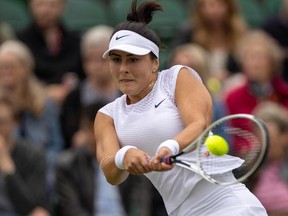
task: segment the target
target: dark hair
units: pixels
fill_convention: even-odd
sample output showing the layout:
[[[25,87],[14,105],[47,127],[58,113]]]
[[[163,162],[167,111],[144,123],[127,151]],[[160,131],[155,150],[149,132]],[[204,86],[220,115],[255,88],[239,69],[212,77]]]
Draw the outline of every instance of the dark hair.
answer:
[[[161,5],[155,2],[144,2],[137,6],[137,0],[133,0],[131,4],[131,6],[130,10],[127,15],[126,21],[117,24],[112,34],[112,36],[117,32],[121,30],[129,30],[135,32],[153,42],[159,47],[161,46],[161,42],[159,37],[158,36],[148,25],[152,20],[153,15],[155,11],[163,11],[163,9]]]

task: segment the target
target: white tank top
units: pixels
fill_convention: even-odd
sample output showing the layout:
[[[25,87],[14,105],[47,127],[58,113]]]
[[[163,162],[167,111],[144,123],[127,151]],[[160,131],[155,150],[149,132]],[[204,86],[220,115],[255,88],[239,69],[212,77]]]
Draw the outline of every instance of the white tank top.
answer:
[[[130,145],[135,146],[153,156],[161,143],[166,140],[175,137],[184,127],[175,103],[175,92],[176,82],[179,71],[184,66],[178,65],[160,72],[152,90],[147,96],[137,103],[129,105],[126,104],[126,95],[123,95],[111,103],[100,109],[99,111],[109,116],[114,120],[114,124],[121,146]],[[170,213],[180,205],[189,194],[193,187],[201,178],[199,175],[177,166],[170,171],[164,172],[153,172],[145,174],[152,182],[162,196],[168,213]],[[190,68],[188,68],[194,76],[201,80],[198,74]]]

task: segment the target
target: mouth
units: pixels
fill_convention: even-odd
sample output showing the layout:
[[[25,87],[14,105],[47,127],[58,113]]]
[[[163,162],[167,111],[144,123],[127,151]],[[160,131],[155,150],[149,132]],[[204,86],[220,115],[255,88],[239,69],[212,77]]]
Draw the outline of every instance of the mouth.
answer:
[[[120,79],[119,82],[122,83],[129,83],[134,81],[131,79]]]

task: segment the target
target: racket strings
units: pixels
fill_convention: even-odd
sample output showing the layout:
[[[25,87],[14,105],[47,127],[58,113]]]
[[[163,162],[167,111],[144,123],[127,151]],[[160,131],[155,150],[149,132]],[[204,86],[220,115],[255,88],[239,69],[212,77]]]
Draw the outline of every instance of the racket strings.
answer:
[[[207,149],[205,143],[201,144],[198,154],[199,167],[205,174],[209,178],[213,179],[213,181],[223,182],[236,181],[244,179],[245,175],[256,166],[260,158],[260,154],[262,149],[263,137],[261,130],[258,125],[254,123],[250,120],[244,119],[238,119],[238,122],[228,121],[218,124],[214,127],[212,131],[214,135],[219,135],[226,139],[228,143],[230,148],[228,153],[222,156],[216,156],[211,154]],[[234,174],[235,178],[231,178],[232,173]]]

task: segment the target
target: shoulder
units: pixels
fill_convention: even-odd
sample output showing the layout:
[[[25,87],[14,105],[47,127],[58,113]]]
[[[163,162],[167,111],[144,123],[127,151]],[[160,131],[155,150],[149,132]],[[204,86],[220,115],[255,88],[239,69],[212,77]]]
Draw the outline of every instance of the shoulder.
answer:
[[[126,99],[126,95],[124,94],[117,98],[113,101],[105,105],[104,107],[100,108],[98,112],[105,114],[113,118],[115,109],[120,110],[125,104]]]
[[[179,74],[182,69],[189,71],[193,76],[200,80],[201,80],[200,76],[199,75],[196,71],[189,67],[184,65],[175,65],[167,69],[160,72],[160,75],[163,75],[163,77],[175,79],[173,80],[176,80]]]

